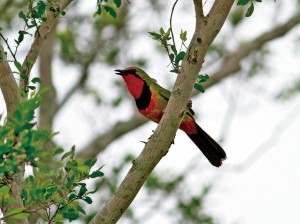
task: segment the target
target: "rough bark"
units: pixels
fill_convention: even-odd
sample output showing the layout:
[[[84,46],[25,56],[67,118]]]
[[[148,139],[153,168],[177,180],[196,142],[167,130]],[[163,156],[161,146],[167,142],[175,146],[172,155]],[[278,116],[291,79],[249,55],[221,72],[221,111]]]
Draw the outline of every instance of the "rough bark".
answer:
[[[20,95],[18,91],[18,86],[15,80],[7,60],[2,46],[0,46],[0,87],[6,104],[7,112],[8,117],[13,117],[13,113],[17,106],[16,102],[21,99]],[[6,211],[13,208],[18,208],[23,207],[23,203],[21,195],[23,184],[23,177],[25,168],[24,164],[20,164],[18,167],[19,170],[20,171],[10,176],[0,176],[0,185],[6,185],[10,187],[12,197],[17,200],[15,203],[11,203],[7,206],[5,208]],[[9,223],[13,222],[21,224],[29,224],[27,219],[22,220],[6,219],[5,222]],[[4,213],[5,215],[5,211],[1,211]]]
[[[202,8],[202,0],[194,0],[196,16],[196,29],[182,64],[181,69],[174,86],[170,99],[163,116],[157,128],[149,141],[137,159],[133,163],[133,165],[116,191],[106,203],[102,209],[98,211],[94,218],[90,223],[116,223],[124,213],[135,197],[154,168],[167,152],[174,138],[178,128],[184,115],[186,106],[191,96],[194,83],[203,63],[206,52],[208,48],[222,27],[233,4],[234,0],[216,0],[208,16],[204,18]]]
[[[5,102],[8,115],[9,116],[13,116],[13,112],[16,108],[16,103],[20,98],[20,96],[18,92],[18,86],[15,80],[12,72],[5,56],[3,47],[1,45],[0,47],[0,86]]]
[[[42,81],[41,88],[50,87],[50,89],[42,95],[42,103],[40,109],[39,126],[42,128],[48,127],[51,131],[52,129],[53,118],[57,107],[56,94],[56,90],[53,83],[52,76],[52,69],[53,53],[56,37],[56,30],[57,20],[51,30],[49,34],[41,51],[39,59],[39,71],[40,77]]]

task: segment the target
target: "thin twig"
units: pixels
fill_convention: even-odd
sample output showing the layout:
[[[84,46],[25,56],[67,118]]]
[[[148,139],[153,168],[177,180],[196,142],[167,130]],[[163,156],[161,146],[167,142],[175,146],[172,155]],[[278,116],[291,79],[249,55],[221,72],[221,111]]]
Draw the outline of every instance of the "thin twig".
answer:
[[[12,56],[14,59],[14,61],[17,61],[16,57],[15,56],[15,55],[10,47],[9,42],[8,44],[8,39],[4,37],[2,33],[0,31],[0,35],[3,40],[5,43]]]
[[[178,1],[179,0],[176,0],[173,5],[171,12],[170,19],[170,28],[173,44],[176,48],[175,38],[174,37],[172,25],[172,20],[175,7]]]

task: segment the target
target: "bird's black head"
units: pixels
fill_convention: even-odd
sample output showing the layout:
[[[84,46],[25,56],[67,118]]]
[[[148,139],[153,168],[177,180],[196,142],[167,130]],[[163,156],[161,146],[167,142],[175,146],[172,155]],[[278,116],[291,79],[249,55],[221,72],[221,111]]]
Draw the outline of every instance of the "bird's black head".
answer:
[[[122,75],[120,76],[131,74],[132,75],[136,75],[136,69],[132,68],[128,68],[123,70],[121,69],[116,69],[115,71],[117,75]]]

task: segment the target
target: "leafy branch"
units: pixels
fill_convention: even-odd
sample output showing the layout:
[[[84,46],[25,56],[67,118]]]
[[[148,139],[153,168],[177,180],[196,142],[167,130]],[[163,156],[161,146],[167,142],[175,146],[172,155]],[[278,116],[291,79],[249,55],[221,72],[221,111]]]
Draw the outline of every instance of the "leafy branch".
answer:
[[[81,159],[74,159],[75,151],[75,147],[63,154],[61,158],[61,161],[57,162],[54,169],[43,162],[47,158],[53,158],[65,151],[59,147],[48,150],[44,149],[45,144],[55,135],[48,130],[44,129],[34,129],[36,125],[35,118],[35,111],[40,106],[41,100],[40,91],[27,101],[22,101],[18,103],[13,118],[8,118],[7,122],[4,126],[0,126],[0,175],[8,178],[7,182],[14,173],[19,172],[19,165],[25,163],[33,167],[34,173],[26,179],[24,188],[22,189],[23,207],[17,207],[6,209],[7,205],[15,202],[10,192],[9,187],[4,185],[0,189],[0,209],[4,211],[4,215],[0,220],[5,220],[9,218],[18,219],[25,219],[32,213],[42,209],[46,215],[43,219],[48,222],[63,223],[64,218],[70,221],[79,219],[79,213],[86,213],[78,202],[83,201],[89,204],[93,202],[89,195],[94,194],[96,190],[88,191],[85,181],[89,179],[97,178],[103,176],[102,167],[95,170],[93,168],[97,160],[95,159],[89,159],[85,161]]]
[[[94,16],[98,15],[99,16],[101,15],[103,10],[113,17],[114,18],[118,17],[117,16],[116,10],[111,6],[107,4],[104,4],[108,2],[108,0],[97,0],[96,7],[97,5],[96,13],[95,11]],[[115,0],[113,1],[116,8],[120,8],[121,4],[121,0]]]

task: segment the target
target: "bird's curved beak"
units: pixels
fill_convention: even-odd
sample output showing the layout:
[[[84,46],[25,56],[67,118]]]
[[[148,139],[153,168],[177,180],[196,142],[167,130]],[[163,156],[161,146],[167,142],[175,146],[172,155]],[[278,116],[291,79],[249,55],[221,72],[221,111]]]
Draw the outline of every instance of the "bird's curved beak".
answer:
[[[115,70],[116,73],[115,74],[123,76],[121,75],[124,75],[128,73],[124,70],[118,69]]]

